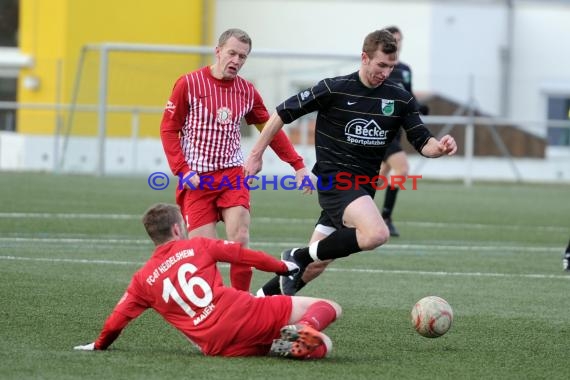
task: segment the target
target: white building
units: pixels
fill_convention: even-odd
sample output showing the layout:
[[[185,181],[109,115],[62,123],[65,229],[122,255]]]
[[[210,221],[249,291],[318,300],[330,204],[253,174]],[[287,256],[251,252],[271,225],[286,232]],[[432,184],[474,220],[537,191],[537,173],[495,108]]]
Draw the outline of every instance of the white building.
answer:
[[[270,81],[260,81],[260,86],[265,86],[267,103],[271,106],[291,94],[295,85],[309,83],[328,75],[335,75],[356,70],[364,36],[371,31],[390,25],[397,25],[403,31],[404,41],[401,60],[411,65],[414,76],[414,91],[439,94],[465,104],[473,97],[478,109],[490,115],[503,116],[522,121],[542,121],[548,119],[548,106],[561,109],[550,118],[567,117],[570,101],[570,1],[528,0],[401,0],[397,1],[367,0],[217,0],[216,24],[217,34],[233,25],[245,29],[252,36],[254,49],[267,49],[348,55],[352,54],[357,61],[343,66],[298,73],[299,79],[285,88],[274,89]],[[271,67],[265,62],[252,58],[244,68],[244,75],[255,78],[285,70],[294,71],[294,68],[272,63]]]
[[[548,140],[545,160],[477,160],[467,163],[458,158],[449,170],[439,168],[429,171],[430,164],[421,166],[424,174],[438,176],[445,172],[460,178],[468,166],[474,177],[494,179],[517,179],[521,172],[526,173],[523,177],[539,180],[570,180],[570,21],[570,0],[401,0],[397,1],[367,0],[217,0],[216,29],[217,34],[229,27],[240,27],[249,32],[253,40],[252,57],[242,73],[257,83],[268,105],[272,107],[301,88],[307,86],[324,77],[345,74],[357,69],[364,36],[371,31],[396,24],[404,34],[403,48],[400,59],[412,66],[414,91],[418,94],[437,94],[462,104],[470,104],[489,116],[507,118],[529,132]],[[255,58],[255,49],[274,49],[355,56],[355,61],[321,61],[313,66],[298,59],[271,61]],[[284,83],[278,79],[284,73],[295,78]],[[547,119],[566,120],[561,123],[547,123]]]
[[[325,77],[346,74],[358,69],[363,38],[368,32],[391,25],[397,25],[404,35],[401,59],[412,67],[414,92],[418,94],[437,94],[461,104],[467,104],[492,117],[501,117],[547,140],[546,158],[523,160],[452,158],[420,166],[412,157],[412,169],[416,168],[420,174],[437,178],[521,179],[543,181],[570,181],[570,0],[250,0],[216,0],[214,19],[216,36],[227,28],[238,27],[247,31],[253,39],[253,52],[240,74],[256,83],[270,110],[287,97]],[[159,169],[167,171],[160,142],[124,139],[120,141],[110,141],[105,156],[122,155],[116,161],[108,160],[105,171],[110,173],[133,172],[147,173]],[[45,137],[33,137],[24,141],[15,136],[0,136],[0,168],[17,169],[53,169],[53,163],[37,162],[27,158],[27,152],[55,145],[46,143]],[[79,164],[75,171],[94,172],[98,161],[90,156],[85,160],[73,160]],[[80,152],[97,151],[95,141],[83,141],[68,145]],[[285,170],[270,152],[265,165],[277,171]],[[311,165],[312,146],[300,146]],[[243,145],[246,151],[253,140],[246,138]],[[563,121],[556,123],[547,123],[547,119]],[[272,58],[266,54],[272,51],[276,53]],[[23,147],[16,153],[12,152],[18,147]]]

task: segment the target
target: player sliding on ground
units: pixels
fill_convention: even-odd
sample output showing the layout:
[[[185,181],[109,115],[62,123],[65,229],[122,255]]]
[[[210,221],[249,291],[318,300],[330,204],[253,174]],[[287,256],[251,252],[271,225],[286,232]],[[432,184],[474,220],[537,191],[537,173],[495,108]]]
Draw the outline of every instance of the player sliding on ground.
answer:
[[[98,338],[91,343],[74,347],[75,350],[106,350],[117,338],[123,329],[146,310],[152,308],[190,340],[204,355],[231,356],[257,356],[266,355],[300,359],[316,359],[325,357],[331,350],[332,343],[329,337],[321,332],[341,315],[341,307],[335,302],[319,298],[285,296],[258,298],[247,292],[224,286],[221,274],[216,266],[217,262],[239,263],[282,275],[292,275],[300,270],[294,263],[277,259],[263,252],[248,249],[237,243],[200,237],[187,240],[187,229],[177,205],[158,204],[148,209],[143,218],[143,223],[149,236],[156,246],[151,257],[140,270],[135,273],[126,291],[106,321]]]

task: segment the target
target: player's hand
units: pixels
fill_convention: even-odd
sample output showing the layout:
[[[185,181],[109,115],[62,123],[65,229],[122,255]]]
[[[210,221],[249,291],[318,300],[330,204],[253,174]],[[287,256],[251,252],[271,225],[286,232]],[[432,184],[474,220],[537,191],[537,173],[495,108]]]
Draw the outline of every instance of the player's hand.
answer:
[[[250,154],[246,160],[244,167],[244,175],[247,179],[247,177],[254,176],[261,171],[263,162],[261,156]],[[254,179],[249,177],[248,181],[248,185],[252,185]]]
[[[299,273],[300,269],[298,265],[295,263],[290,261],[282,260],[281,260],[287,267],[287,271],[285,272],[280,272],[276,273],[277,275],[286,276],[292,276],[298,273]]]
[[[76,346],[73,348],[74,350],[85,351],[94,351],[95,349],[95,343],[94,342],[84,345],[80,345]]]
[[[192,190],[196,190],[199,187],[200,183],[200,178],[197,172],[190,171],[185,173],[184,174],[180,179],[180,183],[184,189]]]
[[[452,155],[456,153],[457,149],[457,144],[454,138],[449,135],[444,135],[439,141],[435,137],[431,137],[428,141],[423,147],[421,152],[423,156],[434,158],[440,157],[444,155]]]
[[[457,149],[457,145],[455,140],[453,137],[449,135],[445,135],[440,139],[439,144],[441,155],[445,154],[450,155],[452,155],[456,153]]]
[[[303,191],[303,194],[312,194],[315,188],[314,182],[312,180],[310,174],[305,167],[303,167],[295,172],[297,188]]]

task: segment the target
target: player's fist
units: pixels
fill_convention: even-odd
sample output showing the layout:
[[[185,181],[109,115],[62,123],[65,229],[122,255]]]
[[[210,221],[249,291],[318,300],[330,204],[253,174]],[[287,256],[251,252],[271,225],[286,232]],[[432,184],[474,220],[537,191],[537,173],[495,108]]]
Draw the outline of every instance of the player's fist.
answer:
[[[456,153],[457,149],[457,144],[455,140],[452,136],[448,135],[444,135],[439,142],[440,150],[442,154],[452,155]]]
[[[292,276],[297,274],[300,270],[299,266],[295,263],[290,261],[284,260],[280,260],[287,266],[287,270],[288,271],[276,273],[279,275],[284,276]]]

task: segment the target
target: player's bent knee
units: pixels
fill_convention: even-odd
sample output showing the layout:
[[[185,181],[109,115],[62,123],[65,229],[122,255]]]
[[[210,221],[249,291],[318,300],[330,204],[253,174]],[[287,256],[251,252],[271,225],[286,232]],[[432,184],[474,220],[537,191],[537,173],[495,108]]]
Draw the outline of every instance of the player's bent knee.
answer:
[[[363,251],[372,250],[388,242],[389,236],[389,230],[385,227],[380,227],[373,232],[374,233],[370,233],[360,236],[358,239],[359,246]]]
[[[340,318],[342,314],[342,308],[337,302],[329,300],[326,301],[335,309],[336,315],[336,319]]]
[[[409,169],[406,165],[406,167],[399,168],[399,169],[397,172],[395,169],[394,173],[394,176],[402,177],[404,178],[408,176]]]

